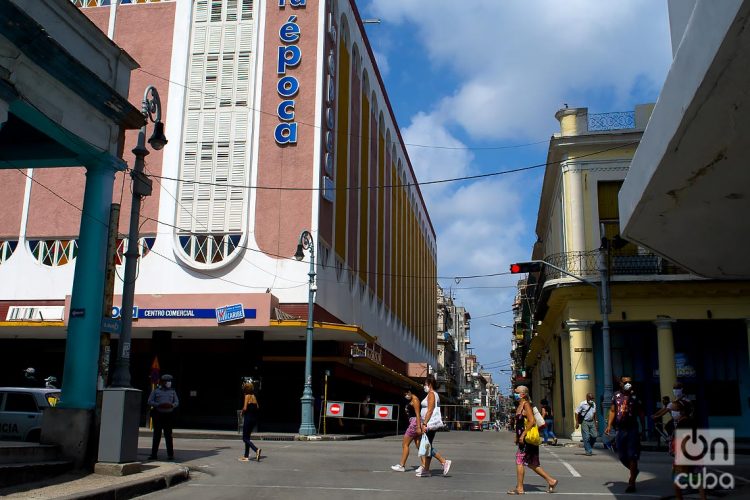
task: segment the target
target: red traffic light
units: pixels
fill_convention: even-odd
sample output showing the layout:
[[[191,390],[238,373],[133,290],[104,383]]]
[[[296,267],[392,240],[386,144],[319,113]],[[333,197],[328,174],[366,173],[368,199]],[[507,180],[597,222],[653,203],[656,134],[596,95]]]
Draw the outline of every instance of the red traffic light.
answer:
[[[510,265],[510,271],[512,274],[527,273],[539,272],[541,270],[542,264],[541,262],[524,262],[514,263]]]

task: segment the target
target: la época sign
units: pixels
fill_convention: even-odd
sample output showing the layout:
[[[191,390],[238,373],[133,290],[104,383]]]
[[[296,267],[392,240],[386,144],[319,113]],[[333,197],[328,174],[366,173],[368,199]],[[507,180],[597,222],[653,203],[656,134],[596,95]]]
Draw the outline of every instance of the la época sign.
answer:
[[[277,85],[277,92],[282,99],[277,108],[277,116],[281,122],[276,127],[274,131],[275,142],[280,145],[297,144],[297,129],[298,125],[295,119],[296,100],[294,98],[299,92],[300,85],[298,80],[295,76],[286,74],[290,68],[298,67],[302,59],[302,50],[297,44],[301,36],[301,32],[296,15],[291,15],[279,30],[279,38],[283,45],[278,45],[277,72],[279,79]],[[288,3],[292,8],[306,8],[306,0],[278,0],[278,9],[284,9]]]

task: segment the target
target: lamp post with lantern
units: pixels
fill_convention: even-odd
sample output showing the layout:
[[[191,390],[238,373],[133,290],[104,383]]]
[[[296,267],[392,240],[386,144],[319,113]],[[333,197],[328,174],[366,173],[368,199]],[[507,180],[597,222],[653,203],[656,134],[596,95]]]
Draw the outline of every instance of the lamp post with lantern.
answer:
[[[312,364],[313,326],[313,309],[314,299],[317,288],[315,282],[315,278],[314,241],[311,233],[304,229],[300,235],[298,245],[294,257],[298,261],[304,260],[304,250],[308,251],[310,255],[309,281],[308,286],[309,291],[308,298],[308,309],[306,335],[305,378],[303,393],[301,399],[301,424],[299,430],[299,434],[305,436],[315,435],[316,431],[313,415],[314,411],[314,401],[312,389]]]

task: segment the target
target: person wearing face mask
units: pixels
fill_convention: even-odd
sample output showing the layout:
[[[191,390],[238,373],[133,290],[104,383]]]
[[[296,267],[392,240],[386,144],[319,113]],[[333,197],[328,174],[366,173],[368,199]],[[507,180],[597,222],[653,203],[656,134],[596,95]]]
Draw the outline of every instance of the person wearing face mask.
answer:
[[[433,456],[442,464],[442,471],[443,477],[447,475],[450,469],[452,462],[443,458],[437,451],[434,446],[435,435],[439,427],[442,427],[442,420],[436,428],[432,424],[435,420],[434,415],[440,415],[439,404],[440,406],[440,400],[435,388],[436,383],[435,378],[429,374],[425,380],[424,390],[428,395],[420,402],[421,431],[424,437],[428,439],[431,451],[425,456],[421,457],[422,461],[422,465],[417,469],[416,477],[431,477],[430,466]]]
[[[515,488],[507,491],[507,495],[518,495],[525,494],[524,485],[525,466],[530,468],[548,483],[547,493],[554,493],[559,481],[548,474],[540,465],[539,452],[539,447],[525,442],[526,435],[536,424],[527,386],[517,386],[514,393],[514,398],[518,404],[515,415],[515,428],[516,432],[515,441],[518,447],[516,454],[516,461],[517,483]]]
[[[148,399],[148,404],[151,408],[151,412],[154,427],[153,431],[152,448],[149,460],[156,460],[162,432],[163,431],[169,460],[174,460],[173,440],[172,436],[174,411],[179,405],[179,400],[176,392],[172,387],[173,376],[167,374],[161,375],[161,384],[152,391]]]
[[[661,417],[667,414],[669,414],[671,418],[670,422],[666,425],[664,427],[665,432],[670,436],[670,441],[676,427],[677,422],[680,420],[683,409],[689,412],[692,408],[692,404],[685,396],[683,390],[683,386],[681,382],[676,382],[673,386],[673,400],[657,411],[652,417],[657,423]]]
[[[576,410],[576,424],[575,429],[582,428],[582,436],[586,456],[593,456],[593,446],[597,438],[599,425],[596,405],[593,393],[587,393],[586,399],[579,404]]]
[[[639,424],[640,422],[641,429],[645,429],[645,416],[642,403],[634,391],[631,377],[623,376],[621,380],[621,390],[614,394],[609,412],[607,425],[604,434],[609,435],[613,426],[616,430],[616,448],[620,461],[630,472],[626,493],[636,492],[636,479],[639,473],[638,464],[641,446]]]
[[[391,466],[391,469],[398,472],[404,472],[409,453],[409,449],[412,442],[419,449],[419,441],[422,431],[419,399],[412,393],[411,389],[406,388],[404,393],[406,401],[405,409],[409,423],[402,440],[402,456],[399,464]]]

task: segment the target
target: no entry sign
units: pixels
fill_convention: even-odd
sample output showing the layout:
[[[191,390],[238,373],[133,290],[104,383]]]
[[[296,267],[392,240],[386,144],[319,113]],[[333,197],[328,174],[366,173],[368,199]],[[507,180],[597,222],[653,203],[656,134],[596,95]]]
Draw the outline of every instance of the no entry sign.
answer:
[[[375,419],[384,420],[392,420],[392,406],[388,405],[375,405]]]
[[[472,421],[484,422],[488,420],[489,416],[489,411],[487,407],[473,407],[472,410]]]
[[[344,403],[340,402],[328,402],[326,409],[326,416],[330,416],[337,417],[343,416],[344,410]]]

